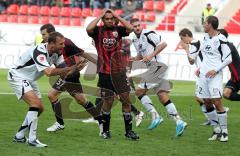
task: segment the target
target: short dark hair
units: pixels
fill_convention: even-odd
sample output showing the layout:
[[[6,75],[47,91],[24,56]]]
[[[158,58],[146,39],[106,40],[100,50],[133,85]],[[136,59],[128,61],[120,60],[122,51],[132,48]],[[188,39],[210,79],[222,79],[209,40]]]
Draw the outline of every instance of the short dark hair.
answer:
[[[229,36],[227,31],[224,29],[218,29],[219,32],[227,38],[229,37],[227,36]]]
[[[217,17],[215,16],[208,16],[206,20],[208,24],[211,24],[213,28],[213,29],[217,30],[217,29],[219,25],[219,21]]]
[[[52,43],[51,42],[55,43],[57,38],[57,37],[64,38],[64,37],[61,33],[57,32],[52,32],[51,34],[50,32],[48,39],[48,43]]]
[[[189,37],[193,37],[193,35],[191,31],[187,28],[183,28],[179,33],[179,36],[184,36],[185,38],[188,34]]]
[[[46,29],[48,34],[49,33],[55,32],[55,28],[52,24],[48,23],[49,24],[45,24],[41,26],[40,31],[44,30],[45,29]]]
[[[103,20],[105,17],[106,13],[111,13],[111,14],[113,13],[109,10],[107,10],[102,18]]]
[[[138,22],[141,21],[137,18],[132,18],[130,21],[131,25],[132,24],[135,22]]]

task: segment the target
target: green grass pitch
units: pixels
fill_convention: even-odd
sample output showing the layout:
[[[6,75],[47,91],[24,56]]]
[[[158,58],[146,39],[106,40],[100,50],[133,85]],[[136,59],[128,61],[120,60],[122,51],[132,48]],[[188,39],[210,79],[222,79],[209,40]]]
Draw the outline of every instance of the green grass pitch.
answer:
[[[112,139],[108,140],[104,140],[98,136],[98,128],[97,124],[89,123],[83,123],[79,120],[65,120],[66,129],[56,133],[47,133],[46,128],[55,122],[54,117],[48,100],[46,94],[43,94],[43,102],[46,109],[39,119],[38,130],[38,138],[44,143],[48,144],[49,147],[41,149],[27,146],[26,144],[21,144],[13,143],[12,139],[17,130],[25,117],[27,109],[27,105],[22,102],[17,101],[16,97],[13,93],[6,79],[7,71],[2,69],[0,72],[0,145],[0,151],[2,156],[54,156],[63,156],[96,155],[131,156],[135,155],[142,156],[146,155],[149,156],[157,155],[168,156],[193,156],[200,155],[205,156],[214,155],[218,156],[223,155],[239,155],[239,149],[240,137],[239,133],[240,125],[240,103],[224,100],[224,104],[230,108],[228,115],[229,133],[229,142],[223,143],[218,141],[210,142],[207,140],[212,131],[211,127],[200,125],[205,119],[194,99],[194,93],[195,87],[194,82],[173,81],[174,87],[170,95],[172,100],[175,104],[180,114],[189,125],[182,136],[178,138],[175,137],[175,123],[167,118],[166,112],[163,106],[159,102],[156,96],[151,96],[154,104],[164,117],[164,122],[157,128],[151,131],[146,129],[150,123],[149,114],[138,129],[134,125],[134,129],[140,136],[140,141],[132,141],[124,139],[124,126],[121,111],[121,105],[118,103],[114,108],[112,112],[111,127]],[[48,80],[45,76],[38,81],[42,93],[47,93],[49,87]],[[73,102],[70,107],[75,111],[82,111],[82,108]],[[97,81],[82,81],[83,84],[95,86]],[[135,104],[138,109],[145,110],[138,101]],[[94,97],[89,95],[88,98],[94,102]],[[68,96],[64,94],[61,98]]]

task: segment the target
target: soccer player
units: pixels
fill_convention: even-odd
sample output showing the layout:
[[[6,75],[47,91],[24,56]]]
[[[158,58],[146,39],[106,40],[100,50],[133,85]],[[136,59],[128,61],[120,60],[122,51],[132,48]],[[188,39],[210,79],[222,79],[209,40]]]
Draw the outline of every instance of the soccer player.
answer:
[[[223,89],[222,86],[222,78],[223,74],[222,69],[232,62],[231,52],[229,47],[227,41],[226,37],[218,32],[217,30],[219,23],[217,17],[213,16],[209,16],[204,23],[203,27],[206,34],[203,40],[201,50],[203,58],[199,68],[197,71],[197,74],[199,77],[197,93],[197,97],[204,99],[204,103],[206,104],[208,118],[215,123],[213,127],[213,135],[207,140],[216,140],[220,138],[220,142],[224,142],[228,141],[227,117],[227,114],[223,106],[221,101]],[[216,109],[211,105],[214,104],[215,108]]]
[[[132,129],[131,103],[129,96],[130,88],[127,80],[126,71],[126,63],[123,59],[121,51],[121,41],[123,36],[128,36],[132,29],[131,24],[119,16],[110,9],[102,11],[102,14],[92,21],[87,27],[87,32],[89,36],[93,38],[97,52],[98,56],[97,69],[99,78],[98,85],[101,89],[101,96],[103,99],[102,113],[103,117],[103,131],[102,136],[105,140],[111,138],[110,130],[109,125],[110,127],[111,110],[114,99],[114,93],[118,94],[121,100],[122,104],[122,109],[125,125],[125,137],[136,141],[139,137]],[[119,20],[123,26],[116,26],[115,19]],[[103,26],[97,26],[98,23],[102,18]]]
[[[53,84],[52,88],[48,93],[48,97],[52,105],[53,110],[55,113],[56,121],[53,125],[48,128],[47,129],[48,132],[55,132],[59,130],[65,129],[63,117],[61,111],[61,106],[60,102],[58,98],[63,91],[67,91],[72,97],[74,97],[77,102],[78,103],[84,107],[88,113],[92,115],[98,122],[100,127],[100,133],[101,131],[101,127],[102,125],[100,113],[94,106],[90,101],[89,102],[83,93],[83,91],[82,86],[79,80],[80,76],[80,72],[77,72],[73,74],[64,79],[60,78]],[[64,59],[65,63],[68,67],[74,65],[72,64],[76,64],[75,57],[76,56],[77,57],[81,56],[87,59],[96,64],[96,60],[86,53],[81,49],[74,44],[71,40],[65,37],[64,48],[63,47],[62,52]],[[43,37],[43,42],[47,42],[48,38],[51,33],[55,32],[55,27],[51,24],[44,24],[40,29],[41,33]]]
[[[148,30],[143,29],[139,20],[137,19],[131,19],[131,23],[133,26],[134,36],[132,40],[138,54],[137,56],[132,58],[133,61],[142,60],[146,64],[148,71],[144,75],[143,82],[139,84],[136,90],[136,94],[148,110],[150,111],[155,108],[152,106],[152,102],[146,94],[149,89],[153,89],[158,96],[160,101],[165,107],[169,115],[176,123],[176,136],[181,136],[187,124],[187,123],[182,120],[179,115],[176,108],[174,103],[169,99],[168,93],[172,87],[169,81],[164,78],[165,74],[167,70],[167,65],[159,61],[159,54],[167,45],[166,43],[161,41],[161,37],[156,32]],[[152,125],[157,125],[163,121],[162,117],[160,117],[156,112],[156,120],[152,120],[157,123],[155,124]],[[145,105],[148,104],[148,106]]]
[[[182,47],[186,52],[188,57],[188,60],[191,65],[196,64],[196,67],[199,67],[202,60],[202,52],[201,54],[200,48],[201,44],[199,40],[197,40],[193,39],[193,35],[191,31],[189,29],[185,28],[179,32],[180,39],[181,37],[181,41],[180,43]],[[201,110],[207,119],[207,121],[202,125],[211,125],[211,121],[208,118],[207,114],[206,106],[204,103],[203,99],[196,97],[196,101],[200,104]],[[197,77],[196,82],[196,87],[197,89],[199,79]],[[196,93],[197,95],[197,92]]]
[[[84,64],[75,65],[71,67],[62,68],[58,68],[50,67],[50,65],[55,64],[59,64],[64,60],[60,52],[61,49],[64,48],[64,42],[65,40],[63,35],[57,32],[55,32],[50,35],[48,39],[48,43],[38,45],[31,48],[21,55],[19,57],[12,67],[9,71],[8,76],[8,81],[15,92],[18,99],[22,99],[28,104],[29,108],[28,112],[21,126],[15,136],[14,139],[15,142],[27,142],[29,145],[37,147],[47,147],[47,145],[40,142],[37,138],[36,134],[37,130],[38,118],[43,111],[43,105],[41,99],[41,95],[38,87],[35,81],[45,74],[45,75],[49,76],[60,75],[67,75],[79,70],[83,68]],[[29,127],[29,135],[28,142],[25,136],[25,132]]]
[[[224,98],[225,98],[232,101],[240,101],[240,94],[238,92],[240,89],[240,57],[238,52],[236,48],[233,43],[229,42],[228,41],[228,45],[231,51],[232,57],[232,64],[231,62],[228,66],[231,73],[231,77],[229,81],[227,82],[223,91],[223,94]],[[218,31],[222,34],[227,38],[228,38],[228,32],[224,29],[218,29]]]

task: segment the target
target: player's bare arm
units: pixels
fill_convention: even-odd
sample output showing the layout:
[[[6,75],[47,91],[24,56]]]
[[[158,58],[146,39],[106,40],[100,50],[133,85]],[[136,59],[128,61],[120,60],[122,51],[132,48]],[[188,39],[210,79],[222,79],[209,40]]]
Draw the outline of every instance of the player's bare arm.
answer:
[[[109,9],[112,13],[114,17],[122,23],[126,28],[128,33],[132,32],[133,28],[133,27],[129,22],[122,18],[113,11],[114,10]]]
[[[163,48],[164,50],[167,46],[167,44],[168,43],[164,42],[160,44],[156,47],[156,48],[151,54],[144,57],[142,61],[144,62],[148,62],[152,60],[153,58],[154,57],[158,54],[163,51]]]
[[[90,22],[86,29],[88,33],[91,33],[89,34],[93,33],[94,28],[96,27],[98,23],[102,18],[102,16],[103,18],[105,14],[107,10],[108,9],[104,9],[101,15],[93,20],[94,21]]]
[[[83,57],[91,62],[95,64],[97,64],[97,60],[94,58],[88,53],[84,52],[82,56]]]

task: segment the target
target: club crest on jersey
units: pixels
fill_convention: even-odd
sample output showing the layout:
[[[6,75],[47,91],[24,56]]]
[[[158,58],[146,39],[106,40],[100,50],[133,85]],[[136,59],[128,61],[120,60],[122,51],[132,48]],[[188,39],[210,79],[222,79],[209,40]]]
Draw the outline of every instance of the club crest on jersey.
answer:
[[[45,55],[41,54],[37,57],[37,60],[40,62],[44,62],[46,58]]]
[[[140,49],[142,49],[142,44],[139,44],[138,47]]]
[[[114,37],[117,38],[118,36],[118,32],[116,31],[114,31],[112,32]]]

